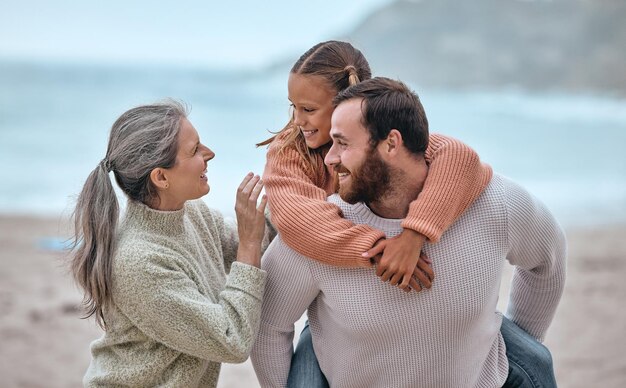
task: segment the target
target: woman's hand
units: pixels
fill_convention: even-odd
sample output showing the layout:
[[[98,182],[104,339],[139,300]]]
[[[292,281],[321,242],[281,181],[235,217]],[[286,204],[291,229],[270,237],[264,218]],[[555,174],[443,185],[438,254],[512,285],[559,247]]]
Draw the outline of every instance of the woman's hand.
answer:
[[[263,187],[263,183],[258,175],[254,175],[250,172],[243,180],[238,188],[237,192],[235,209],[237,220],[239,243],[237,255],[237,261],[253,266],[260,267],[261,250],[261,242],[264,236],[265,224],[265,217],[264,215],[267,199],[264,194],[260,202],[257,206],[258,199]]]

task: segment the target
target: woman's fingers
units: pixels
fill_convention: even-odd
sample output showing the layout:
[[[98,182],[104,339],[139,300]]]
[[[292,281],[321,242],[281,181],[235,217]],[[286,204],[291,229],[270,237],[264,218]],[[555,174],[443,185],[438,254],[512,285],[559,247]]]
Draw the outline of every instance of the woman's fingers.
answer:
[[[249,172],[244,178],[240,184],[237,191],[238,193],[242,192],[244,188],[251,179],[253,178],[254,174],[251,172]]]
[[[256,217],[255,213],[259,212],[264,217],[265,209],[267,205],[267,199],[265,195],[261,198],[260,204],[258,200],[263,190],[264,184],[260,177],[260,176],[249,173],[244,178],[238,188],[237,193],[235,209],[239,216],[244,217]]]
[[[248,200],[254,203],[254,207],[256,208],[257,201],[260,194],[263,188],[263,181],[259,179],[254,187],[253,187]]]
[[[264,213],[267,205],[267,195],[261,195],[263,188],[263,182],[259,176],[249,173],[243,180],[239,186],[237,193],[235,210],[237,218],[237,223],[239,239],[239,249],[250,249],[255,252],[260,250],[261,242],[264,236],[265,224],[265,217]],[[262,196],[259,202],[259,196]]]
[[[246,198],[249,197],[249,196],[253,189],[260,179],[259,175],[255,175],[247,182],[242,191],[242,194],[245,194]]]
[[[260,188],[255,191],[256,186],[257,187],[260,180],[260,176],[249,173],[244,178],[239,186],[237,190],[236,203],[236,209],[244,210],[242,208],[247,208],[251,202],[254,202],[254,207],[256,207],[256,201],[260,192],[262,189],[262,183]],[[250,197],[255,194],[254,198]]]
[[[257,209],[260,213],[264,216],[267,203],[267,195],[264,194],[261,199],[260,203]]]

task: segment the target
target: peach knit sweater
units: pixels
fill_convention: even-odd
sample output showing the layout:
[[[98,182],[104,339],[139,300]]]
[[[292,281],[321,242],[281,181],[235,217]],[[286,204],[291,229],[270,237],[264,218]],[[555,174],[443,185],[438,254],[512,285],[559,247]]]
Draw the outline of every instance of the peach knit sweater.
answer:
[[[357,225],[343,218],[339,208],[325,199],[335,192],[335,179],[326,168],[323,161],[329,145],[313,151],[318,170],[324,173],[316,176],[299,153],[291,147],[281,148],[284,135],[280,134],[270,145],[263,178],[270,208],[272,222],[288,246],[303,255],[329,265],[344,267],[370,267],[370,261],[360,256],[380,239],[385,237],[383,232],[366,225]],[[430,167],[428,176],[423,189],[416,200],[411,203],[408,215],[401,226],[423,234],[432,242],[437,242],[443,233],[468,207],[483,191],[492,177],[491,167],[481,162],[476,152],[462,142],[443,135],[431,134],[425,157]]]

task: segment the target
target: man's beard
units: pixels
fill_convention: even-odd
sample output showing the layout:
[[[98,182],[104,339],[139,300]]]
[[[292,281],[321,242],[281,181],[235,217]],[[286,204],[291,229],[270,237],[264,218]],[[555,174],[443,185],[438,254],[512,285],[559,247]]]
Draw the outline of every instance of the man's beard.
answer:
[[[386,192],[387,194],[390,183],[390,168],[381,158],[376,149],[372,148],[365,157],[365,160],[357,170],[350,172],[350,183],[348,187],[339,185],[339,196],[345,201],[351,204],[361,202],[368,204],[379,201]],[[336,168],[340,172],[345,169],[340,163]]]

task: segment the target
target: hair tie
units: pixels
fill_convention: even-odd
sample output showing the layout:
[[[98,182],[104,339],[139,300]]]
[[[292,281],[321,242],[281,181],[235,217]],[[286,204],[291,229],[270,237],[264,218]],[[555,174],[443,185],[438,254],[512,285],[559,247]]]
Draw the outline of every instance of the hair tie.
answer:
[[[104,168],[107,173],[111,171],[112,169],[112,167],[110,162],[106,157],[101,160],[100,165],[103,169]]]
[[[348,81],[351,86],[356,84],[360,82],[356,68],[352,65],[347,65],[344,69],[348,74]]]

